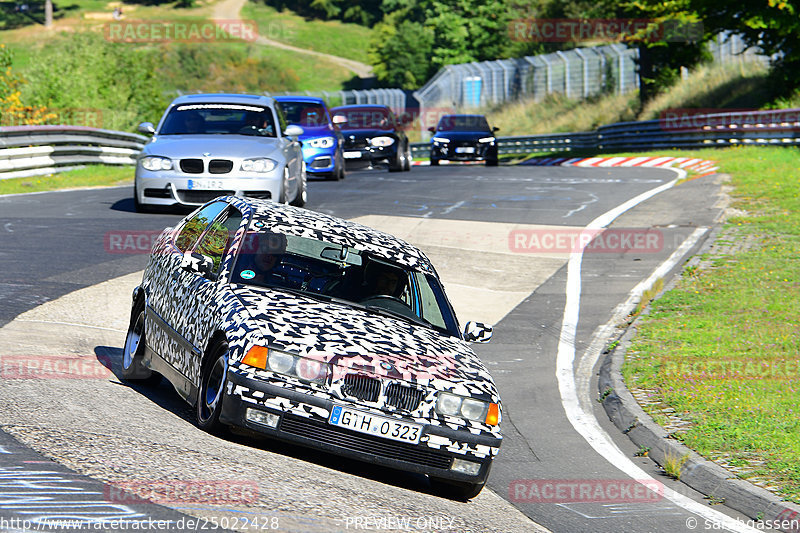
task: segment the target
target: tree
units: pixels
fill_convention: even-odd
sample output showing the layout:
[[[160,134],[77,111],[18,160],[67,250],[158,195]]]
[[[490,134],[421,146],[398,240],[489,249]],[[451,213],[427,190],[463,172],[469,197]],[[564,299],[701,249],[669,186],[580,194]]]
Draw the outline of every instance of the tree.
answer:
[[[414,89],[420,87],[429,77],[431,55],[433,43],[433,32],[419,23],[406,20],[395,25],[396,16],[391,16],[376,26],[374,34],[368,54],[373,67],[373,71],[378,81],[381,85],[406,89]]]

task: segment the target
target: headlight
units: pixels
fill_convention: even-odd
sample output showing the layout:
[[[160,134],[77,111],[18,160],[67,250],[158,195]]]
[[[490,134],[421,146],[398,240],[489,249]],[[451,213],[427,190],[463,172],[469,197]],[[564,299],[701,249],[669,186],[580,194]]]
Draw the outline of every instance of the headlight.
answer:
[[[495,141],[495,137],[483,137],[485,138],[481,138],[477,141],[480,143],[490,143]]]
[[[321,137],[323,138],[318,138],[308,141],[304,141],[310,146],[316,148],[331,148],[334,144],[334,137]]]
[[[329,373],[329,365],[323,362],[299,356],[271,348],[260,346],[253,346],[241,361],[245,364],[288,376],[297,378],[307,382],[314,382],[323,383]]]
[[[241,166],[241,170],[247,172],[265,173],[273,171],[277,165],[276,161],[266,158],[256,158],[254,159],[247,159],[242,162]]]
[[[439,143],[448,143],[451,141],[447,138],[439,137],[433,137],[433,141]]]
[[[168,170],[172,169],[172,161],[168,158],[156,156],[148,156],[141,159],[141,166],[145,169],[151,171]]]
[[[460,396],[454,394],[443,392],[439,392],[437,396],[437,401],[435,409],[437,413],[449,416],[458,416],[470,420],[483,422],[489,425],[498,425],[500,420],[499,407],[497,404]]]
[[[395,141],[395,139],[391,137],[385,136],[380,136],[370,139],[370,145],[378,147],[384,147],[392,145]]]

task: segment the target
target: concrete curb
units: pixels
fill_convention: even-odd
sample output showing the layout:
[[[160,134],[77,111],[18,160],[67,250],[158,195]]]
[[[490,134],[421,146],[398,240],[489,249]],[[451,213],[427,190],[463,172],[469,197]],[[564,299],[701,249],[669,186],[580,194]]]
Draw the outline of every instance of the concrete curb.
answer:
[[[680,481],[714,501],[721,502],[753,519],[767,522],[800,520],[800,505],[785,501],[778,496],[737,477],[727,470],[713,462],[704,458],[680,442],[674,439],[642,409],[625,384],[621,371],[627,349],[636,331],[637,319],[625,329],[615,348],[607,352],[599,370],[598,388],[601,395],[603,407],[614,424],[638,446],[649,448],[648,456],[662,466],[667,456],[678,458],[689,456],[682,469]],[[719,231],[718,226],[705,242],[704,249],[714,242]],[[662,293],[674,286],[679,276],[675,276]],[[798,529],[780,529],[774,526],[774,530],[797,533]]]

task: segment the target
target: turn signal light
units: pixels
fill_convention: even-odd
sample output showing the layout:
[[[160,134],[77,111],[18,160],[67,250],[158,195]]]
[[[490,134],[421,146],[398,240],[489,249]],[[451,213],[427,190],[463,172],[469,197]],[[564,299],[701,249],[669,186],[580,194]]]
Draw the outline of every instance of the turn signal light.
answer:
[[[487,425],[495,426],[499,424],[500,420],[500,416],[499,407],[497,403],[491,403],[489,407],[488,413],[487,413],[485,421]]]
[[[253,346],[247,353],[241,362],[250,366],[262,369],[266,369],[267,358],[269,352],[268,348],[261,346]]]

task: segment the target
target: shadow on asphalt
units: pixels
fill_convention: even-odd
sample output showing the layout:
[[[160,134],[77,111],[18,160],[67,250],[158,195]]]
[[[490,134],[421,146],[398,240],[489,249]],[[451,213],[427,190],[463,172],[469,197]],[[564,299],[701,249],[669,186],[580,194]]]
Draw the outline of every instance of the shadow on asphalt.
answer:
[[[272,439],[247,430],[242,430],[236,433],[226,432],[221,438],[242,445],[283,455],[334,470],[402,488],[441,497],[448,498],[436,491],[425,475],[401,471],[361,461],[351,459]],[[163,409],[172,413],[191,424],[195,423],[194,409],[180,397],[166,379],[142,383],[133,383],[123,380],[121,376],[123,348],[107,346],[96,346],[94,352],[98,361],[112,371],[119,381],[119,385],[129,387]]]

